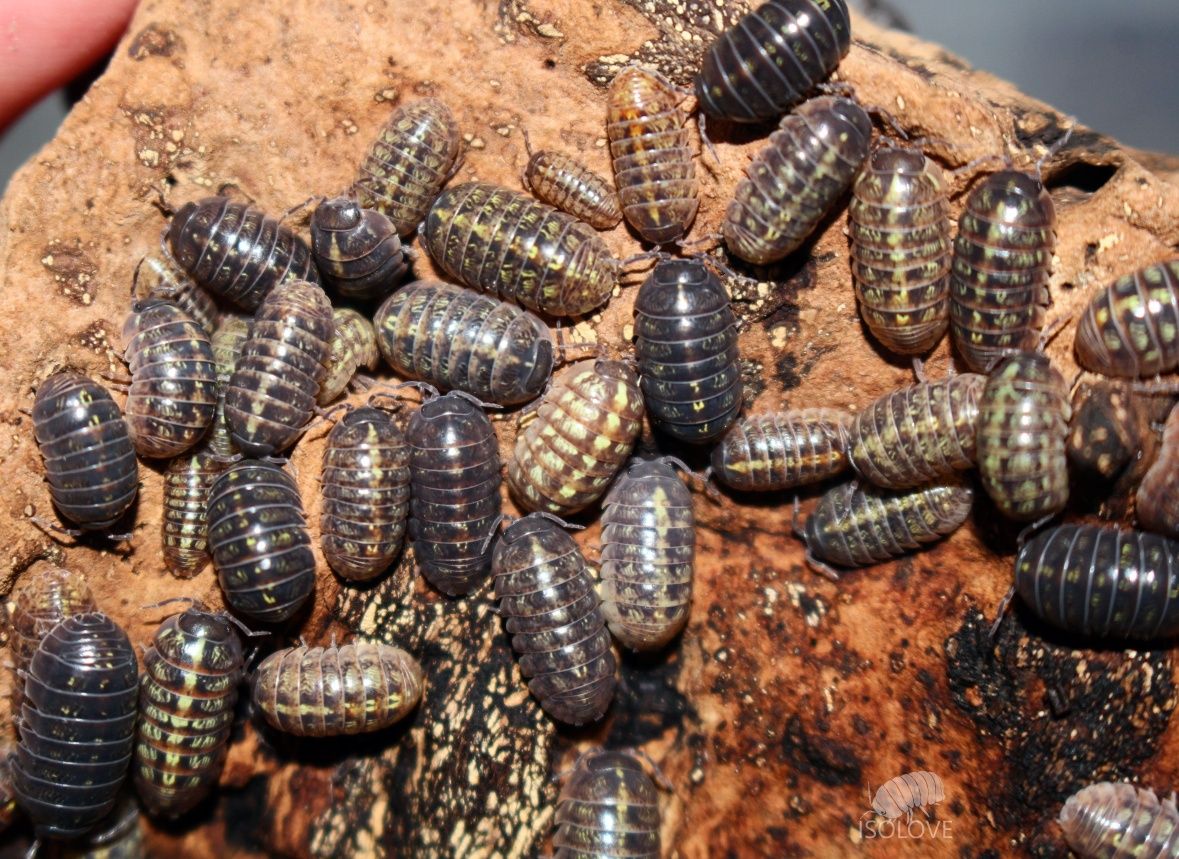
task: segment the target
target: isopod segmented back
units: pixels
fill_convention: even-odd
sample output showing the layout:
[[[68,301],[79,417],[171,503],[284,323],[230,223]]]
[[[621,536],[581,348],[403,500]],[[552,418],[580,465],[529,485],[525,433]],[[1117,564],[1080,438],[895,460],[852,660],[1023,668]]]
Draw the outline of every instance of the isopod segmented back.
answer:
[[[561,152],[542,150],[531,153],[523,172],[523,183],[538,199],[563,211],[599,230],[611,229],[621,221],[623,215],[617,193],[607,181],[571,156]]]
[[[404,277],[408,269],[408,260],[394,224],[379,211],[362,208],[355,200],[345,197],[336,197],[320,203],[311,217],[310,226],[313,257],[326,285],[344,298],[365,301],[381,300],[391,293]]]
[[[1147,530],[1163,534],[1174,539],[1179,539],[1179,408],[1173,407],[1164,426],[1162,442],[1156,461],[1152,464],[1143,477],[1136,494],[1136,512],[1139,523]]]
[[[821,481],[840,473],[848,467],[848,429],[853,419],[851,414],[838,409],[808,408],[747,416],[737,421],[713,450],[711,457],[711,472],[724,486],[743,491],[769,491],[791,488]]]
[[[1083,367],[1106,375],[1125,378],[1146,377],[1173,371],[1179,364],[1179,259],[1146,266],[1117,280],[1093,298],[1079,321],[1075,341],[1077,360]]]
[[[1179,854],[1179,813],[1173,796],[1160,801],[1152,791],[1124,783],[1100,782],[1085,787],[1067,799],[1057,820],[1069,845],[1080,859],[1171,859]]]
[[[380,358],[375,330],[370,320],[351,308],[334,308],[332,312],[333,324],[333,335],[330,341],[328,357],[325,364],[325,374],[315,401],[321,406],[329,404],[342,394],[352,382],[360,368],[374,370]]]
[[[659,859],[661,854],[660,817],[656,787],[634,756],[628,752],[592,749],[579,757],[563,786],[557,802],[553,843],[556,859],[585,859],[589,857],[625,856],[629,859]]]

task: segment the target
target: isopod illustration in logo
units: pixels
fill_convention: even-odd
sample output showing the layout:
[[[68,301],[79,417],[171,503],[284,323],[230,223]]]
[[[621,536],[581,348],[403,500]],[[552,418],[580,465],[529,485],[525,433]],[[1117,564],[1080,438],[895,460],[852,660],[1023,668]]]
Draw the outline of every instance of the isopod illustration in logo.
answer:
[[[941,778],[933,772],[925,771],[915,771],[895,777],[880,786],[871,800],[872,810],[864,813],[863,818],[875,814],[890,820],[895,820],[905,814],[910,822],[913,811],[934,805],[944,800],[945,796],[944,784]]]

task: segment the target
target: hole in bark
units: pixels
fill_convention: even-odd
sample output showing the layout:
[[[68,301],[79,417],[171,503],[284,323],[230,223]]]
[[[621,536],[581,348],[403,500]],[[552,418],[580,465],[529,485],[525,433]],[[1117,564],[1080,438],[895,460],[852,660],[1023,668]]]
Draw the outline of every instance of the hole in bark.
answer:
[[[550,58],[543,61],[543,67],[546,69],[554,69],[557,65],[555,60]]]
[[[1077,161],[1063,167],[1047,179],[1046,186],[1050,189],[1073,189],[1088,194],[1096,193],[1109,182],[1118,171],[1119,166],[1111,164],[1094,164],[1083,161]]]

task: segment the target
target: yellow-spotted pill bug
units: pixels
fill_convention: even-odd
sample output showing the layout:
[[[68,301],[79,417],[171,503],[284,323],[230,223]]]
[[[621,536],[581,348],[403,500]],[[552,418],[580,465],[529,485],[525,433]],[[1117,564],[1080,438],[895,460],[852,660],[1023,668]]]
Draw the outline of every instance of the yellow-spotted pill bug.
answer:
[[[1081,859],[1163,859],[1179,854],[1179,815],[1174,796],[1161,800],[1150,790],[1119,782],[1099,782],[1087,786],[1070,796],[1062,808],[1057,820],[1072,851]]]
[[[335,308],[332,312],[334,330],[326,363],[326,374],[320,386],[317,402],[321,406],[329,404],[342,394],[353,380],[360,368],[375,370],[380,358],[375,328],[370,320],[351,308]]]
[[[563,784],[557,803],[555,818],[556,831],[553,838],[556,859],[586,859],[590,857],[624,856],[630,859],[658,859],[661,855],[660,825],[661,821],[656,786],[632,753],[593,748],[580,756]]]
[[[617,193],[608,181],[569,155],[559,152],[546,150],[532,151],[528,136],[524,135],[529,158],[522,175],[523,185],[540,200],[565,212],[599,230],[608,230],[618,225],[623,217]]]
[[[375,210],[362,208],[354,199],[338,197],[321,202],[313,212],[310,223],[311,245],[315,262],[326,285],[342,298],[360,301],[379,301],[389,295],[403,279],[408,269],[407,256],[394,225],[386,216]]]
[[[1087,369],[1109,376],[1128,378],[1145,377],[1171,372],[1179,366],[1179,259],[1147,266],[1118,279],[1093,298],[1081,317],[1075,339],[1075,349],[1079,363]]]
[[[819,482],[839,474],[848,468],[848,429],[854,419],[850,413],[831,408],[807,408],[747,416],[736,422],[713,450],[711,457],[711,474],[724,485],[740,491],[773,491]]]

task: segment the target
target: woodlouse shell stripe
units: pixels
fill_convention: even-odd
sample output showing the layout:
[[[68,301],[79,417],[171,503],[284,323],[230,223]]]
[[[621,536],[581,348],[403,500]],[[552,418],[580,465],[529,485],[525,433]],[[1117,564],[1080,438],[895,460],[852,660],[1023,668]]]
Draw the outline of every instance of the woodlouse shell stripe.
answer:
[[[1179,367],[1179,259],[1146,266],[1115,281],[1093,298],[1079,321],[1075,341],[1077,360],[1083,367],[1106,375],[1125,378],[1146,377],[1169,372]]]
[[[595,749],[585,752],[579,757],[561,790],[557,803],[553,846],[556,850],[555,859],[576,859],[588,856],[625,856],[629,859],[659,859],[661,852],[660,825],[661,821],[656,786],[630,753]]]

